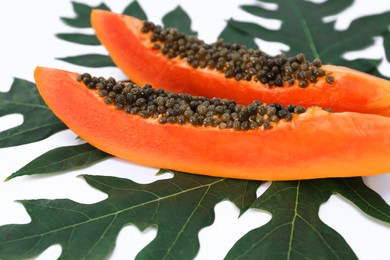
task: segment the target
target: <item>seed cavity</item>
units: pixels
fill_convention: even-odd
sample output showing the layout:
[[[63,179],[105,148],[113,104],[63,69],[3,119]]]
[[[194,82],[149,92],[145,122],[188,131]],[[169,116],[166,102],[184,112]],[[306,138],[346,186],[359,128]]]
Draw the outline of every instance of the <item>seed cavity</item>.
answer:
[[[153,48],[160,51],[164,55],[171,59],[177,57],[186,60],[188,64],[194,68],[204,68],[215,69],[222,73],[226,78],[232,78],[238,81],[250,81],[252,80],[266,84],[270,87],[276,87],[291,86],[296,82],[299,87],[304,88],[308,87],[311,83],[315,83],[320,77],[324,77],[326,73],[322,68],[322,61],[318,58],[311,61],[305,58],[304,54],[300,53],[292,57],[288,57],[284,54],[271,56],[259,50],[255,50],[242,45],[237,44],[225,43],[223,39],[218,39],[215,43],[208,44],[194,36],[192,36],[181,33],[176,28],[164,28],[149,21],[144,21],[141,32],[146,33],[150,33],[150,41],[153,42]],[[329,84],[334,82],[333,77],[327,75],[326,80]]]
[[[292,104],[286,107],[279,104],[266,104],[256,100],[246,106],[238,104],[232,100],[194,96],[187,94],[178,94],[154,88],[148,84],[141,87],[136,85],[132,82],[119,82],[112,78],[94,77],[87,73],[77,75],[77,81],[82,83],[88,88],[97,92],[98,96],[102,98],[107,105],[113,105],[118,110],[123,110],[126,114],[138,115],[142,118],[147,119],[154,119],[161,124],[173,124],[212,127],[223,129],[230,129],[241,131],[270,129],[276,123],[282,120],[287,122],[293,120],[294,115],[301,114],[307,110],[301,106],[296,106]],[[327,111],[332,112],[328,108]]]

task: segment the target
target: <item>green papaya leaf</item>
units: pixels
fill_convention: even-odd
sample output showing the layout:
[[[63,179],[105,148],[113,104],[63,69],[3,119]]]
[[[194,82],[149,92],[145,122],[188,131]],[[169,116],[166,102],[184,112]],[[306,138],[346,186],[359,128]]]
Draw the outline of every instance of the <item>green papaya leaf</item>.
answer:
[[[198,32],[193,31],[191,28],[191,20],[187,13],[180,7],[182,6],[177,6],[174,10],[168,13],[162,18],[163,24],[165,28],[171,27],[172,28],[176,28],[181,32],[189,35],[193,35],[196,36]]]
[[[75,28],[89,28],[91,27],[90,20],[90,16],[92,9],[97,9],[110,10],[108,6],[107,5],[103,3],[97,6],[93,7],[86,4],[76,2],[72,2],[73,7],[75,14],[76,12],[76,17],[72,18],[61,17],[61,20],[68,25]]]
[[[106,153],[99,150],[87,143],[79,145],[69,146],[56,148],[45,153],[32,161],[8,177],[7,177],[6,181],[21,176],[37,174],[56,173],[79,169],[84,168],[103,160],[112,157]]]
[[[143,230],[151,226],[158,226],[157,237],[137,255],[139,259],[190,259],[195,256],[199,248],[198,234],[199,230],[212,224],[214,220],[214,207],[219,201],[230,199],[244,212],[256,196],[256,191],[260,182],[205,177],[175,172],[174,178],[144,185],[135,183],[130,180],[112,177],[83,175],[89,185],[107,194],[108,198],[100,202],[88,205],[77,203],[67,199],[47,200],[28,200],[20,201],[26,209],[32,219],[31,223],[19,225],[13,224],[0,227],[0,258],[30,258],[38,255],[51,245],[59,243],[62,247],[61,259],[106,259],[114,249],[116,238],[119,232],[125,225],[132,224]]]
[[[356,178],[350,178],[332,179],[330,180],[331,184],[330,187],[334,187],[333,191],[341,195],[350,201],[357,206],[360,210],[364,212],[368,215],[376,219],[388,224],[390,223],[390,206],[386,203],[382,197],[372,190],[365,185],[362,178],[358,177]],[[325,181],[321,184],[327,185]],[[323,185],[322,190],[326,188]]]
[[[57,37],[63,40],[79,44],[85,45],[96,46],[101,45],[98,39],[97,39],[96,35],[92,35],[77,33],[60,33],[55,35],[57,36]]]
[[[265,225],[249,232],[234,245],[228,254],[226,259],[340,259],[358,259],[353,251],[341,235],[321,221],[318,214],[320,205],[329,199],[332,194],[338,193],[349,200],[369,215],[390,224],[390,206],[376,193],[367,187],[363,182],[362,178],[342,178],[340,179],[324,179],[304,181],[275,182],[253,203],[252,207],[269,211],[272,215],[272,220]]]
[[[39,94],[35,84],[25,80],[17,78],[15,78],[9,91],[5,93],[0,93],[0,116],[4,116],[10,114],[22,114],[24,118],[23,124],[4,131],[0,132],[0,148],[2,148],[26,144],[44,139],[55,133],[67,128],[52,112],[46,105]]]
[[[340,31],[334,29],[334,22],[324,23],[322,19],[328,16],[339,13],[349,7],[353,1],[344,1],[330,0],[319,3],[315,3],[308,1],[295,0],[291,1],[281,1],[269,0],[264,2],[278,4],[277,10],[269,10],[256,5],[242,5],[243,10],[259,17],[277,19],[283,22],[280,30],[273,30],[265,28],[260,25],[250,22],[230,21],[233,26],[257,38],[273,42],[281,42],[289,45],[290,49],[287,54],[290,55],[295,55],[299,53],[304,53],[308,59],[321,58],[324,63],[348,66],[354,68],[355,63],[344,59],[343,54],[348,51],[361,50],[373,44],[373,37],[378,36],[385,36],[390,34],[388,28],[390,24],[390,12],[360,18],[353,21],[347,30]],[[372,67],[360,68],[360,69],[368,72],[372,71]]]
[[[390,60],[390,29],[389,27],[389,32],[388,32],[383,36],[384,40],[384,48],[386,56],[386,58],[389,62]]]
[[[90,22],[90,13],[93,9],[97,9],[110,10],[104,3],[99,5],[95,7],[84,4],[73,2],[74,10],[76,14],[76,18],[61,18],[64,22],[73,27],[80,28],[92,28]],[[95,34],[75,33],[59,33],[55,35],[61,39],[67,41],[80,44],[87,45],[96,46],[101,45]],[[147,17],[140,4],[136,0],[132,2],[124,9],[123,14],[134,16],[146,21]]]
[[[114,67],[115,65],[111,58],[107,55],[99,54],[87,54],[83,55],[80,55],[62,58],[57,58],[60,60],[73,64],[81,66],[93,68],[110,67]]]
[[[220,38],[224,39],[225,42],[230,43],[236,43],[244,45],[250,48],[256,49],[258,48],[253,36],[238,28],[233,26],[232,23],[232,19],[231,19],[227,21],[227,25],[226,26],[220,34],[219,37]]]
[[[366,59],[356,59],[354,60],[341,62],[339,65],[352,67],[351,64],[353,64],[353,68],[361,71],[365,71],[367,73],[390,80],[390,77],[383,75],[379,72],[378,67],[381,61],[380,60]]]
[[[143,20],[147,20],[147,16],[143,9],[142,8],[137,0],[136,0],[132,2],[124,9],[123,14],[133,16],[138,18],[139,19]]]

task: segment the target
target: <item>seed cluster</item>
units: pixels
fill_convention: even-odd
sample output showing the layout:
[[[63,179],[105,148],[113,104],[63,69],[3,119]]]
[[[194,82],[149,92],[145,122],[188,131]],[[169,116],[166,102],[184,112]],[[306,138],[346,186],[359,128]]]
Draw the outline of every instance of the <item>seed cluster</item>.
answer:
[[[318,78],[326,76],[326,81],[330,84],[333,83],[333,77],[325,74],[327,73],[321,68],[322,64],[319,58],[311,62],[307,60],[303,54],[299,54],[294,57],[288,57],[283,54],[272,56],[266,54],[259,50],[254,50],[242,45],[224,43],[223,39],[218,39],[215,43],[207,44],[193,36],[186,35],[173,28],[163,29],[160,25],[155,25],[151,22],[145,21],[141,30],[144,33],[152,32],[150,40],[154,43],[154,48],[159,50],[169,58],[179,57],[184,59],[194,68],[206,68],[215,69],[223,73],[226,78],[235,78],[237,81],[244,80],[248,81],[253,80],[266,84],[271,87],[276,86],[281,87],[285,85],[292,85],[297,81],[299,86],[303,88],[312,83],[316,82]]]
[[[153,118],[162,124],[168,123],[175,124],[190,124],[194,126],[201,126],[218,127],[222,129],[247,130],[254,129],[270,129],[273,123],[282,120],[291,121],[294,114],[300,114],[306,111],[304,107],[300,106],[290,105],[286,107],[278,104],[266,104],[256,101],[246,106],[240,105],[231,100],[215,98],[211,99],[187,94],[181,94],[171,93],[162,89],[156,89],[149,85],[141,87],[131,82],[118,82],[114,78],[92,77],[88,72],[77,76],[77,81],[82,82],[90,89],[95,89],[104,100],[105,103],[115,105],[116,109],[122,110],[126,113],[140,116],[143,118]]]

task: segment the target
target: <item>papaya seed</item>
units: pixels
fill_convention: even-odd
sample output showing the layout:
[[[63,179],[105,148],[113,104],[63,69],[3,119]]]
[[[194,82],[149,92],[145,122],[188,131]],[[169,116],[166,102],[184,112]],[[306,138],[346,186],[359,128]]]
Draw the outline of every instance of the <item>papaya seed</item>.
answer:
[[[334,78],[331,76],[327,76],[326,78],[326,82],[330,84],[332,84],[334,82]]]
[[[167,123],[167,117],[166,116],[162,116],[159,121],[160,124],[164,124]]]
[[[266,129],[270,129],[271,128],[271,124],[269,119],[265,119],[263,125],[265,130]]]
[[[172,124],[176,123],[176,117],[172,116],[168,116],[170,117],[167,117],[167,122]]]
[[[294,113],[299,114],[304,113],[306,111],[304,107],[300,106],[298,106],[294,108]]]
[[[233,129],[236,130],[240,130],[241,128],[241,124],[239,120],[237,119],[233,121]]]

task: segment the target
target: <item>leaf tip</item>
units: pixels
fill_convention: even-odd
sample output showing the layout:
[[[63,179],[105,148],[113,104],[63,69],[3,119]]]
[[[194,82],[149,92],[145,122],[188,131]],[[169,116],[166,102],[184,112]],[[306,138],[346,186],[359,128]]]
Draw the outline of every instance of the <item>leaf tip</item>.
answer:
[[[86,179],[84,178],[88,175],[84,174],[81,174],[76,176],[78,178]]]
[[[156,172],[156,176],[158,176],[168,172],[169,170],[161,168],[162,169],[160,169]]]
[[[13,174],[9,175],[11,176],[6,177],[3,181],[3,182],[7,182],[14,178]]]

